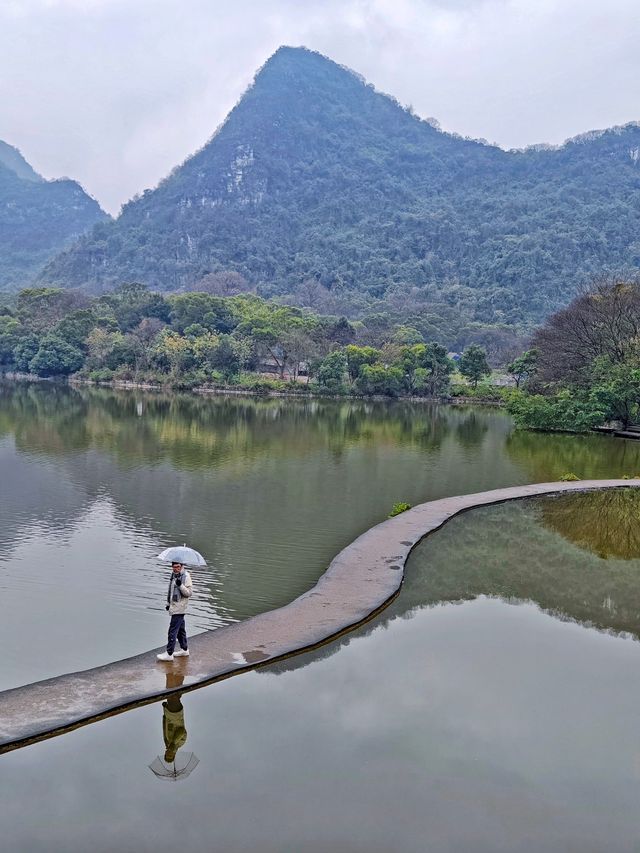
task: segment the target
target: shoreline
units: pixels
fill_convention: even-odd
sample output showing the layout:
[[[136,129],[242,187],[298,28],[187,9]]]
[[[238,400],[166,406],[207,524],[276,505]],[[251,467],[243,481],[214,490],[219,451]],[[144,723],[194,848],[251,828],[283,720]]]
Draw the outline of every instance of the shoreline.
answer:
[[[189,388],[178,388],[174,386],[148,382],[138,382],[131,380],[119,380],[97,381],[82,377],[72,377],[65,379],[10,372],[0,373],[0,379],[17,383],[47,383],[58,386],[109,388],[113,390],[160,392],[171,394],[192,394],[202,396],[230,396],[263,398],[322,399],[339,401],[356,400],[360,401],[433,403],[457,405],[478,405],[504,408],[504,402],[498,400],[460,396],[375,395],[347,394],[331,394],[308,390],[287,390],[269,389],[259,390],[229,386],[216,386],[202,385]]]

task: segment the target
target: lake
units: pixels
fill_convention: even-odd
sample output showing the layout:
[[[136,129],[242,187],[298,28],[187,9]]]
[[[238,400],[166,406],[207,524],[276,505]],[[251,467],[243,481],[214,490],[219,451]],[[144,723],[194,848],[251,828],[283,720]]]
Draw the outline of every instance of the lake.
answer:
[[[453,520],[414,550],[400,596],[371,623],[317,650],[183,696],[172,710],[153,704],[0,757],[0,825],[7,850],[192,850],[329,851],[640,850],[636,800],[640,774],[638,745],[640,599],[636,582],[640,566],[636,527],[640,506],[634,494],[613,493],[526,501],[476,510]],[[0,387],[0,573],[19,605],[6,608],[1,688],[127,656],[164,642],[166,573],[153,558],[168,543],[187,541],[206,554],[212,568],[195,576],[197,595],[190,618],[191,631],[224,625],[285,603],[311,586],[338,550],[388,513],[394,501],[420,501],[519,483],[552,480],[571,470],[582,478],[632,475],[640,472],[639,444],[595,435],[577,437],[516,432],[500,410],[427,404],[206,398],[27,384]],[[157,779],[147,766],[164,750],[163,717],[183,714],[188,738],[177,754],[193,751],[200,763],[177,783]]]

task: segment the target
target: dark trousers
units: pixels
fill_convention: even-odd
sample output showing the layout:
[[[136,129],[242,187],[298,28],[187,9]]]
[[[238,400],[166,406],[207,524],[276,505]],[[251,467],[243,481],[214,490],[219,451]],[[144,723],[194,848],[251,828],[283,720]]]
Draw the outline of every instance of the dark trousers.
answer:
[[[166,650],[168,654],[173,654],[177,638],[181,649],[186,650],[188,648],[184,614],[172,614],[168,632],[168,641]]]

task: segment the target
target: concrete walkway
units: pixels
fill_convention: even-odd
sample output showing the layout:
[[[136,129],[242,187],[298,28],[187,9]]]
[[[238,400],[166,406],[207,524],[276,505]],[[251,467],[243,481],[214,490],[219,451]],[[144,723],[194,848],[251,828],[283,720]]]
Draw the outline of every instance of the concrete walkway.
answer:
[[[38,682],[0,693],[0,753],[67,731],[86,723],[149,702],[177,689],[186,690],[245,671],[273,660],[318,645],[368,619],[394,597],[402,582],[405,562],[412,548],[426,535],[463,510],[499,502],[550,493],[640,485],[640,481],[618,480],[595,480],[563,483],[557,482],[513,487],[427,502],[370,529],[339,553],[312,589],[284,607],[253,617],[243,622],[195,636],[190,641],[190,657],[162,665],[154,659],[158,649],[100,667]]]

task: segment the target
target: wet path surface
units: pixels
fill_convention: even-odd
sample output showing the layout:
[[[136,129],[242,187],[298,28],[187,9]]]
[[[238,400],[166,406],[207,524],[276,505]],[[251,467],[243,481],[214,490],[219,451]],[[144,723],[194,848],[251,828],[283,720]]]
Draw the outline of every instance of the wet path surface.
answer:
[[[411,550],[424,536],[464,510],[518,498],[552,493],[607,488],[639,486],[639,482],[615,479],[517,486],[427,502],[372,528],[339,553],[314,588],[287,605],[237,624],[201,634],[191,640],[191,657],[168,664],[158,664],[154,658],[156,650],[104,666],[43,681],[0,693],[0,753],[154,699],[177,689],[188,690],[216,679],[235,674],[318,644],[365,620],[394,596],[402,582],[405,562]]]

